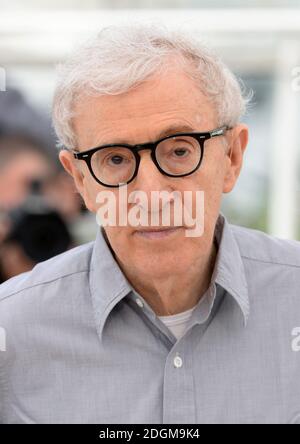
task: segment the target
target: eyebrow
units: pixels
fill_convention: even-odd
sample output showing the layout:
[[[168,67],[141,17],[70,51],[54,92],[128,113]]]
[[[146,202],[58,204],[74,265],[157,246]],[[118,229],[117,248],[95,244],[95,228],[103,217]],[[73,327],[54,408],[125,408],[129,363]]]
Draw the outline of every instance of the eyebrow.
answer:
[[[194,128],[186,124],[174,124],[162,130],[157,136],[155,140],[158,140],[173,134],[185,132],[195,132]],[[132,144],[131,144],[127,141],[123,139],[115,139],[115,141],[113,142],[107,143],[103,143],[97,146],[104,146],[110,144],[121,144],[134,145]],[[143,142],[138,143],[141,144],[145,142]]]
[[[164,130],[159,133],[157,139],[163,138],[163,137],[174,134],[182,132],[194,132],[195,130],[194,128],[188,125],[184,124],[181,124],[177,125],[173,125]]]

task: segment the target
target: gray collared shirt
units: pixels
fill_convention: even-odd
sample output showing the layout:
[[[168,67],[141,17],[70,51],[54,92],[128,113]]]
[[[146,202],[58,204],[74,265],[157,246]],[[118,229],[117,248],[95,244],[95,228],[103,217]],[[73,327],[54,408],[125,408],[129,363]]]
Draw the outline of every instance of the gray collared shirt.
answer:
[[[279,239],[258,231],[229,224],[224,215],[220,212],[215,231],[215,237],[219,246],[214,271],[203,303],[196,306],[184,335],[178,341],[141,296],[133,289],[120,269],[100,229],[95,241],[76,248],[37,265],[32,271],[13,278],[0,286],[0,422],[7,423],[208,423],[300,423],[300,242]]]

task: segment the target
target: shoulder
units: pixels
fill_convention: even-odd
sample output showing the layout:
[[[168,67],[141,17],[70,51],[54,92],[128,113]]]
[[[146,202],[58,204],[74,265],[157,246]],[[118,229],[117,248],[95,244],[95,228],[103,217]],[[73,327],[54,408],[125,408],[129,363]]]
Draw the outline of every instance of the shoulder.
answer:
[[[18,356],[18,370],[14,369],[14,374],[23,377],[22,368],[24,363],[39,359],[43,352],[48,351],[47,347],[51,347],[51,341],[55,341],[57,331],[64,332],[68,326],[78,325],[85,320],[85,294],[84,290],[90,267],[90,263],[94,241],[70,250],[38,264],[30,271],[12,278],[0,285],[0,424],[9,413],[8,388],[11,383],[8,379],[16,356]]]
[[[19,294],[31,290],[30,293],[33,294],[33,289],[40,291],[43,286],[57,283],[57,281],[66,279],[71,276],[75,276],[88,271],[90,266],[90,260],[94,242],[89,242],[89,243],[73,248],[48,260],[39,263],[29,272],[24,273],[12,278],[0,285],[0,307],[2,302]]]
[[[285,337],[288,342],[293,327],[299,325],[300,299],[299,295],[300,281],[300,242],[296,240],[289,240],[280,238],[255,229],[249,229],[241,226],[231,225],[231,230],[238,246],[243,265],[244,275],[247,287],[247,294],[249,299],[251,324],[257,333],[266,334],[262,331],[267,329],[273,334]]]
[[[250,261],[257,262],[261,264],[272,264],[285,267],[300,268],[300,242],[296,240],[289,240],[270,235],[262,231],[231,224],[229,224],[232,232],[238,244],[241,256],[244,261]]]

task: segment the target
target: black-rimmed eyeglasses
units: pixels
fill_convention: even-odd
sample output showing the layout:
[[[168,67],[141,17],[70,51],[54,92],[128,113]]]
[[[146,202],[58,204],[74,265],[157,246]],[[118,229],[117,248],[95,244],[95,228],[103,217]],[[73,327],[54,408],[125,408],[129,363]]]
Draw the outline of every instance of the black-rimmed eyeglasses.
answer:
[[[122,144],[110,144],[93,148],[82,152],[74,152],[74,157],[79,160],[85,160],[90,172],[96,181],[102,185],[108,187],[118,187],[129,183],[137,176],[140,162],[140,157],[139,153],[141,150],[150,149],[152,160],[160,172],[165,175],[171,177],[182,177],[187,176],[195,172],[200,166],[202,161],[204,150],[204,142],[211,138],[224,135],[226,131],[232,128],[224,126],[208,132],[178,133],[164,137],[154,142],[136,145]]]

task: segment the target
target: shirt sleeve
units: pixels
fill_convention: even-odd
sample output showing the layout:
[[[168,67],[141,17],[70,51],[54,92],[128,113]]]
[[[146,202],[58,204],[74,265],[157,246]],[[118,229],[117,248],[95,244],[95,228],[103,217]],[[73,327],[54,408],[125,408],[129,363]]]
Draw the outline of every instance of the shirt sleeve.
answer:
[[[7,394],[6,371],[6,363],[8,356],[7,357],[6,342],[6,330],[2,327],[0,325],[0,424],[4,424],[5,422],[5,409]]]
[[[5,399],[4,380],[4,374],[3,355],[2,357],[3,351],[0,351],[0,424],[4,424],[4,407]]]

